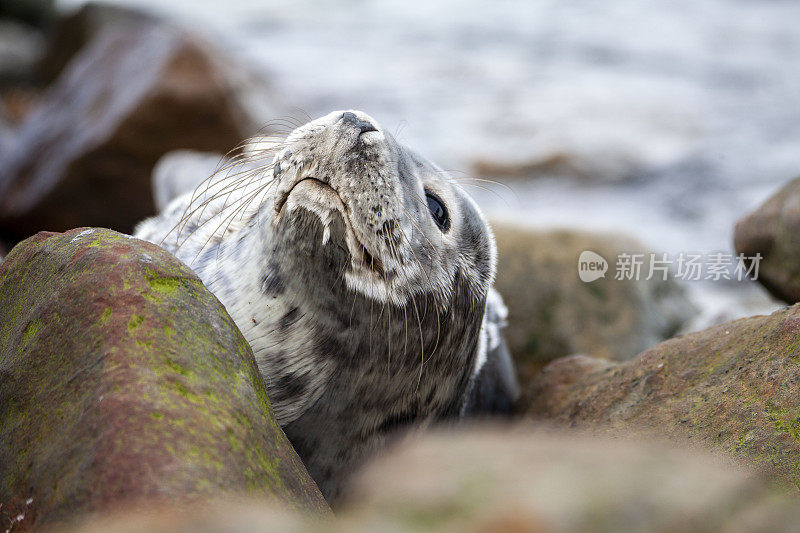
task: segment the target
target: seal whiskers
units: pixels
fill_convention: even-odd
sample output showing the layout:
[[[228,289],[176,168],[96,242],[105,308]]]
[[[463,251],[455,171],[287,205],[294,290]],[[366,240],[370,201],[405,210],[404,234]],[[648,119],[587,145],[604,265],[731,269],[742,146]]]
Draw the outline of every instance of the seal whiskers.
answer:
[[[201,185],[170,203],[159,216],[142,222],[135,235],[159,244],[189,264],[224,305],[252,347],[271,400],[275,416],[326,497],[334,500],[348,475],[403,427],[419,427],[466,412],[466,406],[480,405],[471,396],[476,380],[489,379],[480,371],[488,357],[508,357],[507,352],[489,352],[485,331],[503,312],[489,312],[488,306],[503,306],[499,297],[490,298],[497,254],[492,233],[476,204],[450,175],[395,140],[370,117],[358,111],[338,111],[293,129],[285,138],[271,136],[246,142]],[[490,389],[513,397],[515,390]]]

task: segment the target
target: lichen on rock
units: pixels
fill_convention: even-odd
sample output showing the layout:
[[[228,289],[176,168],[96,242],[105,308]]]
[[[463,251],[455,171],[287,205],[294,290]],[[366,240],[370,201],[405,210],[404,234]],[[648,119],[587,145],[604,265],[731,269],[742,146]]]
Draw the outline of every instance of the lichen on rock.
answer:
[[[30,498],[34,503],[27,513],[35,527],[79,514],[138,501],[189,501],[203,497],[239,494],[277,499],[299,509],[326,510],[324,500],[272,415],[266,390],[249,346],[219,301],[206,289],[190,269],[159,247],[109,230],[81,228],[61,234],[40,233],[19,244],[0,265],[0,421],[0,499],[4,513],[13,513]]]
[[[671,439],[686,445],[691,443],[718,451],[761,469],[794,490],[800,489],[800,412],[797,401],[800,390],[800,304],[771,314],[742,319],[666,341],[621,364],[578,356],[559,359],[547,366],[523,392],[523,408],[532,418],[615,435],[648,434]]]

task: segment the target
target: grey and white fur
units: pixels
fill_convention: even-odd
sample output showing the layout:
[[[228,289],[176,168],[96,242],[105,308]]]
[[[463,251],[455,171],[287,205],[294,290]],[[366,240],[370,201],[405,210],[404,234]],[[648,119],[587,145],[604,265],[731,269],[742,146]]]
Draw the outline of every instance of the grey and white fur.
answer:
[[[395,429],[424,426],[437,420],[509,409],[517,393],[514,371],[500,332],[506,310],[492,286],[497,255],[493,234],[475,202],[446,172],[397,142],[370,117],[358,111],[336,111],[295,129],[285,139],[253,141],[238,157],[228,161],[194,191],[174,199],[159,216],[141,222],[134,236],[159,244],[188,264],[225,306],[251,346],[266,383],[276,418],[327,499],[336,499],[344,480],[358,465],[383,446]],[[432,194],[439,198],[450,219],[446,228],[436,224],[425,199]],[[170,175],[156,172],[157,181],[170,181]]]

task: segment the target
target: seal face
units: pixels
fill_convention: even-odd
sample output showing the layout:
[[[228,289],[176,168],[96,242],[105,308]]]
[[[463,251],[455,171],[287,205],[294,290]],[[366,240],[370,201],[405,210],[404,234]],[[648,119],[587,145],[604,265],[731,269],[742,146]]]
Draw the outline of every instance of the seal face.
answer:
[[[475,203],[444,171],[394,140],[370,117],[358,111],[337,111],[297,128],[282,141],[255,145],[194,192],[175,199],[160,216],[141,223],[135,235],[161,245],[190,265],[223,303],[251,345],[268,390],[277,419],[327,498],[335,498],[345,477],[399,426],[418,425],[460,413],[475,375],[486,356],[487,333],[484,318],[496,262],[496,251],[492,233]]]

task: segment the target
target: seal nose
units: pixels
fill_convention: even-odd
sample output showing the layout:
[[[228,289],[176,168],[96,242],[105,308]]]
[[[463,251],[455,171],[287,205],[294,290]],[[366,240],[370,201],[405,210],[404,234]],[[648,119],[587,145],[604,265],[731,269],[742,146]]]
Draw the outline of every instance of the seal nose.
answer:
[[[352,124],[354,126],[359,129],[361,134],[372,131],[377,131],[377,129],[371,122],[364,120],[359,119],[354,113],[348,111],[343,113],[341,118],[344,123]]]

